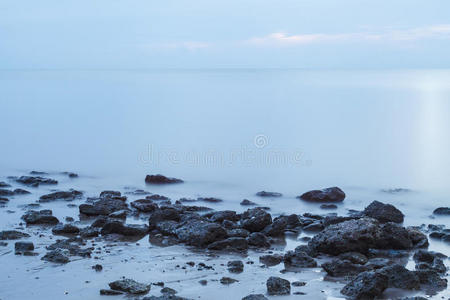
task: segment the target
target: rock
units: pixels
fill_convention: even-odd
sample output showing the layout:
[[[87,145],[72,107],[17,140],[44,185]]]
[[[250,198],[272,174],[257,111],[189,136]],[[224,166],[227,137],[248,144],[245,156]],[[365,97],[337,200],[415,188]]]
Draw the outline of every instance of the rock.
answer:
[[[148,184],[168,184],[179,183],[183,183],[183,180],[175,178],[171,178],[158,174],[156,175],[147,175],[145,178],[145,182]]]
[[[312,223],[303,227],[303,230],[307,232],[319,232],[323,230],[324,228],[324,226],[321,221],[316,221]]]
[[[428,241],[427,236],[418,229],[413,227],[407,227],[406,229],[409,235],[409,239],[410,239],[413,245],[413,247],[418,248],[425,248],[429,246],[429,242]]]
[[[0,196],[13,196],[14,194],[14,192],[6,189],[0,189]]]
[[[356,252],[347,252],[339,255],[339,258],[343,260],[347,260],[355,264],[365,265],[368,261],[368,258],[364,255],[360,253]]]
[[[93,238],[99,236],[100,232],[101,231],[97,228],[90,226],[88,227],[82,228],[80,231],[80,236],[83,238]]]
[[[380,269],[388,265],[392,265],[393,261],[387,258],[376,257],[368,260],[368,262],[364,265],[367,267],[373,270]]]
[[[27,212],[22,216],[22,219],[29,225],[41,224],[41,225],[45,224],[46,225],[55,225],[59,223],[58,219],[52,215],[52,211],[50,210],[46,210],[36,211],[32,210]]]
[[[163,294],[165,295],[157,296],[151,296],[142,298],[142,300],[192,300],[190,299],[178,296],[171,294]]]
[[[188,221],[176,230],[176,234],[179,240],[189,245],[200,247],[205,247],[214,242],[222,240],[227,237],[227,233],[225,229],[221,226],[219,224],[207,222],[202,220],[192,220]]]
[[[371,271],[367,271],[359,274],[345,286],[341,291],[342,294],[351,298],[352,299],[373,299],[378,296],[381,295],[388,286],[388,277],[380,273]]]
[[[14,195],[18,195],[31,194],[29,191],[22,189],[19,188],[14,190]]]
[[[266,236],[263,234],[259,232],[254,232],[250,234],[247,239],[248,243],[248,245],[253,246],[259,248],[266,248],[270,247],[270,244]]]
[[[47,252],[47,254],[41,258],[41,260],[48,261],[50,262],[63,264],[67,263],[70,261],[69,256],[69,250],[65,249],[57,249]]]
[[[0,188],[11,187],[11,185],[7,184],[9,183],[4,182],[0,182]]]
[[[258,232],[263,230],[264,228],[272,223],[272,219],[271,215],[264,210],[260,208],[252,208],[254,209],[249,209],[245,212],[242,214],[242,218],[241,223],[243,228],[251,232]]]
[[[108,289],[101,289],[100,291],[100,295],[114,296],[115,295],[122,295],[123,293],[124,292]]]
[[[30,237],[30,235],[29,234],[14,230],[7,230],[5,231],[1,231],[0,234],[0,240],[15,240]]]
[[[59,224],[52,228],[52,233],[56,235],[73,234],[77,234],[81,231],[80,230],[77,226],[70,224]]]
[[[209,250],[221,250],[240,251],[244,251],[248,249],[248,243],[246,239],[245,238],[237,237],[231,237],[229,238],[211,243],[208,247]]]
[[[23,254],[25,255],[32,252],[34,249],[34,244],[31,242],[16,242],[15,245],[15,254],[18,255]]]
[[[34,170],[29,173],[31,175],[50,175],[46,172],[40,171],[36,171]]]
[[[119,280],[109,283],[109,285],[112,290],[116,290],[124,292],[131,294],[145,294],[149,292],[151,287],[149,284],[145,284],[134,281],[136,280],[130,279],[121,279],[123,280]]]
[[[416,263],[415,269],[420,270],[432,270],[442,274],[445,274],[447,270],[441,257],[438,253],[424,250],[419,250],[414,254],[413,258]]]
[[[121,193],[120,191],[104,190],[106,191],[102,191],[99,196],[102,199],[109,199],[114,198],[121,197]]]
[[[177,291],[173,289],[168,287],[165,287],[163,288],[159,291],[163,294],[171,295],[175,295],[177,292]]]
[[[228,277],[223,277],[220,279],[220,283],[226,285],[232,284],[233,283],[238,282],[238,280]]]
[[[6,205],[9,201],[9,199],[4,197],[0,197],[0,206],[2,206],[2,207]]]
[[[148,232],[148,226],[146,225],[134,225],[128,224],[126,225],[121,222],[117,221],[109,221],[102,227],[101,232],[102,235],[113,234],[119,234],[125,236],[145,236]]]
[[[239,273],[243,272],[244,268],[244,265],[242,261],[238,260],[233,260],[235,261],[230,261],[227,263],[228,271],[232,273]]]
[[[122,200],[110,198],[105,198],[96,201],[92,204],[80,204],[79,209],[80,213],[90,216],[106,215],[106,216],[116,211],[127,209],[128,205]]]
[[[331,276],[336,277],[353,276],[365,271],[368,271],[368,268],[359,264],[355,264],[347,260],[342,260],[334,259],[336,260],[322,264],[322,268]]]
[[[281,193],[273,192],[261,191],[256,193],[256,196],[263,197],[268,197],[273,198],[278,197],[282,197],[282,194]]]
[[[409,233],[405,228],[398,225],[394,223],[387,223],[380,226],[380,234],[379,238],[375,240],[374,248],[389,249],[411,249],[413,246]]]
[[[312,268],[317,267],[317,262],[309,255],[304,251],[302,247],[296,247],[295,250],[287,252],[284,257],[284,262],[286,269],[291,270],[295,270],[298,268]]]
[[[279,217],[274,220],[273,223],[265,227],[263,231],[261,232],[265,234],[265,235],[275,237],[284,235],[284,232],[287,227],[288,223],[287,222],[287,217]]]
[[[319,206],[321,207],[319,208],[324,209],[337,209],[337,205],[333,204],[323,204]]]
[[[418,275],[414,272],[408,270],[404,267],[397,264],[392,265],[381,268],[378,272],[387,276],[388,280],[388,287],[398,288],[402,289],[417,290],[420,288],[420,281]]]
[[[211,203],[218,203],[223,202],[223,200],[218,198],[212,197],[201,197],[197,199],[197,201],[201,201]]]
[[[376,219],[382,223],[392,222],[397,223],[402,223],[404,219],[403,213],[391,204],[385,204],[381,202],[377,201],[373,201],[369,206],[367,206],[363,212],[363,214],[369,217]]]
[[[76,237],[71,238],[62,240],[58,240],[54,243],[46,247],[48,250],[52,250],[63,251],[62,253],[55,253],[53,254],[58,254],[57,256],[58,257],[62,256],[59,254],[63,254],[63,256],[74,255],[82,257],[90,257],[93,248],[89,248],[83,249],[78,245],[84,245],[84,240],[80,238],[74,238]],[[67,252],[65,251],[63,250],[67,250]]]
[[[226,211],[220,211],[212,213],[209,219],[213,222],[220,223],[221,223],[225,220],[234,221],[238,221],[239,219],[239,215],[238,217],[235,211],[228,210],[224,210]]]
[[[238,237],[247,238],[250,234],[247,230],[238,228],[236,229],[232,229],[227,231],[229,237]]]
[[[299,281],[295,281],[291,283],[291,285],[297,287],[301,287],[306,285],[306,282]]]
[[[174,221],[178,223],[180,220],[180,212],[176,209],[172,207],[163,207],[159,209],[157,209],[150,215],[149,220],[149,227],[152,231],[157,225],[157,224],[162,222],[163,221]]]
[[[392,188],[390,189],[382,189],[381,191],[385,193],[396,194],[403,193],[407,193],[412,191],[410,189],[400,188]]]
[[[108,215],[109,218],[120,219],[126,219],[127,216],[129,212],[128,208],[123,210],[115,211]]]
[[[146,196],[147,201],[148,200],[160,201],[164,201],[171,200],[167,197],[162,195],[156,194],[151,194],[153,195]]]
[[[433,214],[438,215],[450,215],[450,208],[448,207],[438,207],[440,208],[436,208],[433,212]]]
[[[53,185],[58,184],[58,181],[48,178],[37,176],[22,176],[14,180],[17,182],[28,186],[37,187],[40,185]]]
[[[257,205],[256,203],[251,201],[247,199],[245,199],[241,201],[240,204],[240,205],[245,206],[252,206]]]
[[[330,187],[332,188],[328,188],[320,190],[313,190],[305,193],[298,197],[300,199],[312,202],[342,202],[345,198],[345,194],[340,188],[336,187]]]
[[[93,269],[97,272],[99,272],[103,270],[103,266],[99,264],[95,264],[97,265],[92,266],[92,270]]]
[[[289,281],[279,277],[275,277],[273,276],[268,279],[266,283],[267,291],[269,295],[289,295],[291,291],[291,287]]]
[[[264,255],[259,257],[259,261],[265,265],[269,267],[274,266],[279,264],[284,260],[284,256],[276,254],[274,255]]]
[[[416,273],[419,278],[421,284],[425,286],[422,287],[426,290],[426,292],[430,294],[434,294],[447,288],[447,279],[445,279],[441,278],[439,274],[435,271],[431,270],[420,270],[416,271]]]
[[[264,296],[265,295],[259,294],[251,294],[247,296],[246,295],[243,299],[242,297],[242,300],[267,300],[269,299]]]
[[[41,196],[39,200],[39,202],[49,202],[58,200],[71,201],[82,197],[83,193],[79,191],[75,190],[70,190],[68,191],[61,191],[55,192]]]

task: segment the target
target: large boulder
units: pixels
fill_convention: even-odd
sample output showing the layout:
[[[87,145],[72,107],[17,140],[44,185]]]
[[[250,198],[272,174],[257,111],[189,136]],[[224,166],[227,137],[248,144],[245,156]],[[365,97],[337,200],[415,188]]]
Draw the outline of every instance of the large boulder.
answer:
[[[346,195],[345,194],[340,188],[336,187],[325,188],[327,189],[317,190],[313,190],[305,193],[298,197],[298,198],[306,201],[315,202],[341,202],[345,199]]]
[[[265,228],[272,223],[272,219],[271,215],[261,208],[252,208],[243,213],[241,223],[243,228],[251,232],[257,232],[261,231]]]
[[[391,287],[396,288],[414,290],[412,289],[418,290],[420,287],[420,281],[416,272],[410,271],[404,267],[397,264],[392,265],[381,268],[378,272],[382,273],[388,277],[388,286]]]
[[[202,220],[190,220],[181,226],[176,230],[176,234],[179,240],[189,245],[200,247],[205,247],[214,242],[222,240],[227,237],[227,233],[225,229],[220,225],[216,223],[213,223]]]
[[[147,175],[145,178],[145,182],[148,184],[165,184],[182,183],[183,181],[183,180],[175,178],[166,177],[166,176],[159,174],[155,174],[157,175]]]
[[[391,204],[385,204],[381,202],[377,201],[373,201],[369,206],[367,206],[363,212],[363,214],[369,217],[376,219],[382,223],[392,222],[397,223],[402,223],[404,219],[403,213]]]
[[[352,299],[373,299],[378,296],[381,295],[388,286],[388,277],[385,275],[378,272],[369,271],[361,273],[357,276],[346,285],[344,287],[341,291],[342,294]]]

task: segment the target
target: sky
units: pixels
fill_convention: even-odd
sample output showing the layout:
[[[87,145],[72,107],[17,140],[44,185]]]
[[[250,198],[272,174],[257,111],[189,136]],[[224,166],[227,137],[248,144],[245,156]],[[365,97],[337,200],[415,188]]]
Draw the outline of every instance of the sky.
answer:
[[[39,0],[0,0],[0,69],[50,69],[73,68],[77,69],[142,68],[306,68],[310,69],[419,68],[450,68],[450,0],[378,0],[232,0],[222,1],[200,0]]]

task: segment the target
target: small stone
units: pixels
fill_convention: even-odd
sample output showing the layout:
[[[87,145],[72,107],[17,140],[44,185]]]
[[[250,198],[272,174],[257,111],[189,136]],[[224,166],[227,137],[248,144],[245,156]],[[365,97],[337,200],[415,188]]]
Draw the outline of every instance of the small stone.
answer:
[[[149,292],[150,290],[150,285],[146,284],[140,283],[132,279],[121,279],[123,280],[119,280],[109,283],[110,288],[114,290],[117,290],[125,292],[132,294],[145,294]]]
[[[242,261],[238,260],[233,260],[235,261],[229,261],[227,264],[229,272],[234,273],[239,273],[243,272],[244,268],[244,265]]]
[[[220,283],[226,285],[232,284],[236,282],[238,282],[238,280],[228,277],[223,277],[220,279]]]
[[[269,295],[289,295],[291,291],[291,287],[289,281],[279,277],[270,277],[267,281],[266,283],[267,291]]]

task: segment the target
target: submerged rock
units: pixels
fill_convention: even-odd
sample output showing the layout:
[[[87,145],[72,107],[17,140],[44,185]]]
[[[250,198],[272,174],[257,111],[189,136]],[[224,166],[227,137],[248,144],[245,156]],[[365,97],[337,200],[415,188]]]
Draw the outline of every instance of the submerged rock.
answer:
[[[16,182],[26,185],[34,187],[38,187],[40,185],[54,185],[58,184],[58,181],[50,178],[48,178],[37,176],[22,176],[20,177],[15,179]]]
[[[238,260],[233,260],[235,261],[229,261],[227,264],[227,265],[229,272],[234,273],[239,273],[243,272],[244,268],[244,265],[242,261]]]
[[[90,216],[106,215],[106,216],[116,211],[127,209],[128,205],[122,200],[109,198],[105,198],[96,201],[92,204],[80,204],[79,209],[80,213]]]
[[[0,182],[0,188],[11,187],[11,185],[5,182]]]
[[[102,227],[101,232],[102,235],[113,234],[119,234],[125,236],[145,236],[148,232],[148,226],[146,225],[126,225],[119,221],[109,221]]]
[[[341,291],[342,294],[351,298],[352,299],[373,299],[378,296],[381,295],[388,286],[388,277],[385,275],[378,272],[370,272],[369,271],[361,273],[357,276],[346,285],[344,287]]]
[[[269,192],[265,191],[261,191],[256,193],[256,196],[263,197],[268,197],[273,198],[278,197],[282,197],[282,194],[277,192]]]
[[[241,201],[240,204],[240,205],[245,206],[252,206],[257,205],[256,203],[247,199],[245,199]]]
[[[223,227],[216,223],[212,223],[201,220],[189,220],[184,224],[180,227],[176,229],[176,234],[179,240],[189,245],[200,247],[205,247],[214,242],[225,239],[227,236],[227,232]]]
[[[382,223],[391,222],[398,223],[402,223],[404,219],[403,213],[391,204],[385,204],[381,202],[377,201],[373,201],[369,206],[367,206],[363,212],[363,214],[369,217],[376,219]]]
[[[289,295],[291,291],[291,287],[289,281],[279,277],[276,277],[272,276],[266,281],[267,293],[270,295]]]
[[[421,287],[429,294],[435,294],[440,291],[445,290],[447,287],[447,279],[441,278],[439,274],[435,271],[431,270],[419,270],[415,272],[419,278],[420,282],[423,286]]]
[[[233,283],[238,282],[238,280],[228,277],[223,277],[220,279],[220,283],[226,285],[232,284]]]
[[[331,276],[336,277],[353,276],[365,271],[369,271],[367,267],[359,264],[355,264],[347,260],[342,260],[334,259],[336,260],[322,264],[322,268]]]
[[[312,202],[342,202],[345,198],[345,194],[340,188],[336,187],[325,188],[327,189],[317,190],[313,190],[305,193],[298,197],[300,199]]]
[[[142,212],[147,213],[155,211],[158,207],[158,205],[151,200],[147,199],[141,199],[131,202],[131,206]]]
[[[277,265],[281,263],[284,259],[284,256],[276,254],[272,255],[264,255],[259,257],[259,261],[268,267]]]
[[[183,180],[175,178],[171,178],[164,176],[160,174],[156,174],[158,175],[147,175],[145,179],[145,182],[149,184],[168,184],[179,183],[183,183]]]
[[[44,225],[55,225],[59,223],[58,219],[52,215],[52,211],[50,210],[44,210],[36,211],[32,210],[27,212],[21,218],[29,225],[39,224]]]
[[[14,230],[7,230],[5,231],[1,231],[0,234],[0,240],[13,240],[30,237],[30,235],[29,234]]]
[[[71,201],[82,197],[83,193],[79,191],[75,190],[70,190],[68,191],[61,191],[55,192],[41,196],[39,200],[39,202],[49,202],[58,200]]]
[[[284,263],[287,270],[294,270],[297,268],[312,268],[317,267],[317,262],[309,255],[304,251],[303,247],[298,246],[294,251],[289,251],[285,254],[284,259]]]
[[[42,260],[50,262],[64,264],[69,262],[70,261],[69,256],[69,250],[65,249],[56,249],[50,251],[44,256],[40,259]]]
[[[112,290],[116,290],[121,291],[132,294],[145,294],[149,292],[151,287],[149,284],[146,284],[140,283],[132,279],[121,279],[123,280],[119,280],[109,283],[109,285]]]
[[[337,209],[337,205],[333,204],[323,204],[319,207],[322,209]]]
[[[18,255],[27,255],[32,254],[32,252],[34,249],[34,244],[31,242],[16,242],[15,245],[15,254]]]
[[[196,200],[199,201],[211,203],[218,203],[223,202],[223,200],[218,198],[212,197],[201,197]]]
[[[243,300],[267,300],[269,299],[264,296],[265,295],[259,294],[251,294],[247,296],[243,298],[241,299]]]
[[[450,207],[438,207],[440,208],[436,208],[433,212],[433,214],[438,215],[450,215]]]
[[[70,224],[59,224],[52,228],[52,233],[56,235],[73,234],[77,234],[81,231],[80,230],[77,226]]]
[[[360,253],[356,252],[347,252],[339,255],[339,258],[343,260],[347,260],[355,264],[365,265],[368,261],[368,258],[364,255]]]
[[[243,251],[247,250],[249,246],[247,240],[247,239],[240,237],[231,237],[226,239],[214,242],[210,244],[209,243],[208,249],[213,250],[222,250],[239,251]]]

